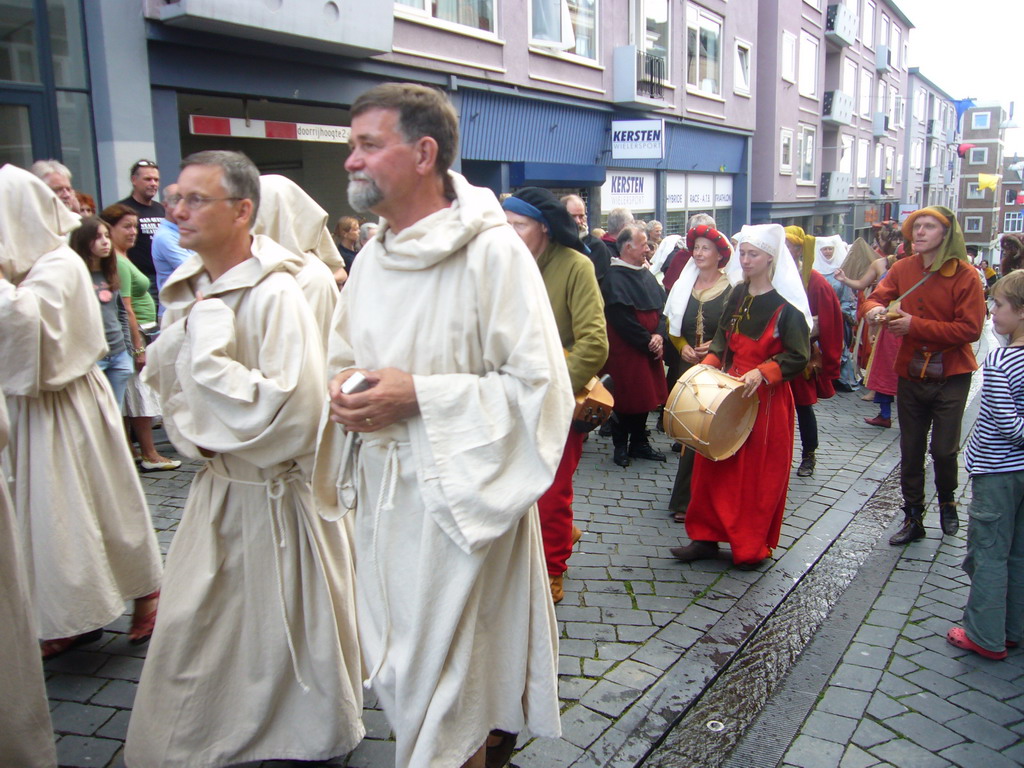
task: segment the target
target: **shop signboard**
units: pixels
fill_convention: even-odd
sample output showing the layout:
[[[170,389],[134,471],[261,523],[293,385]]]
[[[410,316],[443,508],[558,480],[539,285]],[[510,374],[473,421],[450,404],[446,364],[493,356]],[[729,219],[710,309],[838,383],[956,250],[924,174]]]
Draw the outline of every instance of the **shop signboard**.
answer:
[[[656,176],[654,172],[627,170],[610,170],[607,174],[607,179],[601,190],[601,202],[602,212],[606,213],[616,208],[625,207],[635,211],[646,212],[655,211],[656,185]]]
[[[653,119],[645,120],[612,121],[612,159],[662,159],[664,155],[665,139],[664,120]]]
[[[199,115],[189,115],[190,132],[194,135],[204,135],[317,142],[322,143],[348,143],[351,129],[346,126],[302,123]]]

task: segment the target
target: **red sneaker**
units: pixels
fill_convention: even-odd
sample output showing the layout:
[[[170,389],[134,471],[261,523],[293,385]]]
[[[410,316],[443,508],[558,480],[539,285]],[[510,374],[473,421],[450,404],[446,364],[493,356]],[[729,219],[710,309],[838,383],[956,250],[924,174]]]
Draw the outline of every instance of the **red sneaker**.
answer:
[[[965,631],[962,627],[954,626],[949,629],[946,636],[947,642],[959,648],[971,651],[991,660],[1001,660],[1007,658],[1007,653],[1005,649],[998,652],[985,649],[975,643],[967,636]]]

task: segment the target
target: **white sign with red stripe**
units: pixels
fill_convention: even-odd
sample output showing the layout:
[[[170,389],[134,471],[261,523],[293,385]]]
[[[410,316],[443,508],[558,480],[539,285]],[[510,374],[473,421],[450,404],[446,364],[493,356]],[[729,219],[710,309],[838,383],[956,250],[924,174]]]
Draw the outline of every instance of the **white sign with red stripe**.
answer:
[[[344,126],[261,120],[197,115],[189,115],[190,132],[194,135],[222,136],[319,142],[328,143],[349,143],[350,127]]]

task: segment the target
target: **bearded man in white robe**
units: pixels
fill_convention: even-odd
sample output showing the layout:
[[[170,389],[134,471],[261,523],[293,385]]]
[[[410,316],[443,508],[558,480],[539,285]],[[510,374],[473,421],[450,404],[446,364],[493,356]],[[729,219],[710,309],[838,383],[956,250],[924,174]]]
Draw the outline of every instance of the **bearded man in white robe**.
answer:
[[[493,194],[448,171],[457,147],[457,118],[447,98],[434,89],[408,84],[386,84],[361,95],[352,107],[349,200],[354,208],[384,217],[380,233],[364,247],[339,302],[329,343],[330,406],[322,420],[313,491],[324,513],[354,516],[358,621],[366,673],[396,734],[396,764],[402,768],[450,768],[504,765],[520,731],[553,738],[560,734],[557,689],[557,630],[544,561],[536,501],[551,484],[567,434],[574,403],[557,329],[542,280],[528,250],[508,224]],[[344,395],[341,387],[358,371],[370,385],[365,391]]]
[[[205,768],[274,759],[318,761],[349,752],[362,737],[359,661],[352,591],[353,568],[345,523],[324,521],[313,512],[308,481],[325,379],[320,331],[296,278],[305,261],[263,235],[249,235],[260,200],[259,174],[250,160],[239,152],[200,152],[184,159],[175,211],[183,246],[197,252],[177,268],[162,290],[163,331],[149,352],[144,378],[160,394],[167,432],[182,455],[206,462],[193,483],[180,525],[169,552],[159,620],[141,679],[127,736],[126,763],[131,768]]]

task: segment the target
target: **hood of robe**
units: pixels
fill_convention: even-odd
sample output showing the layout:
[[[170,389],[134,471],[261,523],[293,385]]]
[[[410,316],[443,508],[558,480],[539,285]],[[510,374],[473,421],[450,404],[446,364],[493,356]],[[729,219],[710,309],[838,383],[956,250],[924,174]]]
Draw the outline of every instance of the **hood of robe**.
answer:
[[[252,257],[235,266],[222,275],[216,281],[210,282],[206,269],[199,254],[193,254],[172,273],[160,294],[161,303],[169,310],[186,310],[196,299],[196,294],[200,292],[206,297],[218,296],[236,290],[249,288],[257,284],[273,272],[284,271],[296,276],[306,263],[304,257],[290,251],[265,235],[254,235],[251,247]]]
[[[382,219],[381,230],[363,250],[372,252],[384,268],[409,271],[428,268],[442,261],[465,246],[482,232],[492,228],[508,226],[505,213],[491,189],[473,186],[460,174],[448,171],[456,197],[450,206],[435,212],[396,234],[391,229],[386,221]]]
[[[907,253],[911,252],[913,237],[913,223],[920,216],[929,215],[939,220],[946,228],[946,234],[939,247],[930,269],[934,272],[941,270],[946,263],[955,259],[969,261],[963,233],[953,211],[943,206],[931,206],[916,210],[909,215],[902,225],[902,233],[905,241],[904,246]],[[943,275],[951,275],[956,271],[955,263],[944,270]]]
[[[17,285],[40,257],[67,244],[65,236],[80,225],[80,217],[68,210],[47,185],[33,174],[14,165],[6,164],[0,170],[0,268],[7,279]]]
[[[288,250],[301,255],[315,256],[325,263],[333,272],[342,267],[344,263],[327,227],[329,214],[295,182],[281,175],[272,174],[260,176],[260,205],[252,233],[266,235]]]

